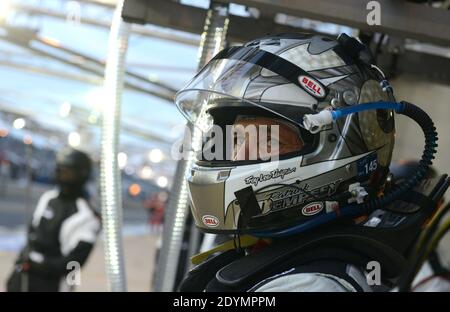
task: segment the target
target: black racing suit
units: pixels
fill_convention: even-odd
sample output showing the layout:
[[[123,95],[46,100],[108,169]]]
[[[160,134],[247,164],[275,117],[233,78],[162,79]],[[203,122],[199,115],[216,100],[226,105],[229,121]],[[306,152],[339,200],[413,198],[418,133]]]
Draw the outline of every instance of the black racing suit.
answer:
[[[438,179],[426,179],[417,187],[382,209],[375,210],[362,222],[357,223],[350,219],[344,219],[291,236],[272,239],[270,243],[259,244],[261,239],[256,244],[241,248],[237,248],[236,240],[222,250],[218,249],[190,271],[179,287],[181,292],[205,291],[220,292],[235,291],[262,292],[320,291],[331,292],[356,292],[389,291],[393,290],[404,273],[414,254],[417,241],[430,218],[439,208],[436,204],[447,189],[450,182],[445,174]],[[450,272],[440,264],[438,255],[425,264],[413,284],[413,291],[450,291],[450,284],[445,279]]]
[[[72,289],[73,283],[65,283],[67,274],[71,272],[74,268],[73,264],[81,266],[85,263],[92,249],[100,229],[100,218],[90,207],[82,193],[68,195],[56,190],[52,190],[43,194],[38,203],[29,226],[26,245],[19,255],[12,273],[7,283],[7,291],[62,291]]]

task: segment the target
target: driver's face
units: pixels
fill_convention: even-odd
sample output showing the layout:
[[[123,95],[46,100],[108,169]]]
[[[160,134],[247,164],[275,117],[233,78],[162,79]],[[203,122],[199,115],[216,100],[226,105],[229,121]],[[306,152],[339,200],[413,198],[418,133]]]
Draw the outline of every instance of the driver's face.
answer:
[[[242,160],[255,160],[250,156],[255,154],[256,151],[251,150],[257,148],[257,159],[268,159],[267,155],[280,156],[291,152],[300,151],[303,147],[303,143],[300,137],[299,131],[292,125],[285,121],[268,117],[238,117],[232,127],[234,135],[238,130],[238,128],[251,129],[255,129],[252,131],[245,131],[243,136],[234,136],[233,160],[237,161]]]

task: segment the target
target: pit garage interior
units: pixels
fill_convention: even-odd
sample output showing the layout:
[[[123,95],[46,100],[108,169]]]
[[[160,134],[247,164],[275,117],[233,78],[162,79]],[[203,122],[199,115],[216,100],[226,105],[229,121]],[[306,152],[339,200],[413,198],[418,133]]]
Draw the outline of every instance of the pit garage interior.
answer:
[[[55,151],[67,144],[88,151],[96,165],[94,181],[89,184],[94,206],[103,216],[103,232],[82,272],[82,282],[76,291],[173,291],[176,286],[177,270],[185,270],[191,266],[186,259],[200,251],[199,231],[190,223],[186,222],[189,207],[184,176],[191,159],[178,161],[171,158],[171,146],[181,137],[185,121],[173,103],[174,94],[222,48],[240,44],[267,34],[305,32],[336,37],[341,33],[359,37],[361,41],[369,46],[379,66],[390,79],[396,98],[418,104],[431,116],[439,132],[439,150],[433,166],[440,173],[448,173],[450,169],[450,112],[448,106],[450,94],[450,1],[377,0],[381,10],[381,24],[369,25],[366,19],[372,8],[368,3],[373,1],[349,0],[223,0],[219,1],[197,0],[1,0],[0,7],[0,159],[2,163],[0,179],[0,291],[5,291],[5,283],[17,254],[25,242],[26,225],[41,194],[53,186],[47,181],[54,167]],[[406,118],[399,116],[396,120],[396,142],[393,161],[419,159],[423,146],[420,129]],[[165,191],[168,196],[163,222],[149,223],[147,204],[152,194]],[[447,235],[438,246],[450,267],[450,239]],[[105,100],[111,109],[101,109]],[[180,256],[183,249],[188,257]]]

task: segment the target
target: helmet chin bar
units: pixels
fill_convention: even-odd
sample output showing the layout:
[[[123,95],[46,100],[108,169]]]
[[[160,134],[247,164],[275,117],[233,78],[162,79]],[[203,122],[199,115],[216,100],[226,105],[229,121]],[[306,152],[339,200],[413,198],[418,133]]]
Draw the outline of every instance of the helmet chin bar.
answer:
[[[396,113],[404,115],[414,120],[422,128],[425,138],[425,147],[417,169],[403,184],[379,197],[375,196],[368,198],[362,203],[350,205],[340,208],[340,215],[330,213],[323,216],[317,217],[312,220],[290,228],[273,232],[267,232],[253,233],[254,235],[264,237],[279,237],[291,235],[299,233],[342,216],[356,216],[371,212],[377,209],[382,209],[387,205],[395,200],[399,199],[404,193],[412,189],[416,186],[424,179],[436,152],[437,142],[437,133],[433,122],[427,113],[417,106],[407,102],[381,102],[366,103],[334,110],[324,110],[316,114],[305,115],[303,121],[305,128],[309,129],[312,133],[316,133],[325,126],[338,119],[356,113],[364,111],[382,109],[393,109]]]

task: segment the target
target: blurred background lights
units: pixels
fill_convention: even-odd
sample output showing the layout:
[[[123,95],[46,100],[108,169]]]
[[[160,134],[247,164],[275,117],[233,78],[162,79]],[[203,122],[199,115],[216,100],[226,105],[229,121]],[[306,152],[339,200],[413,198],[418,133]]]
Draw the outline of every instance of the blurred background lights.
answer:
[[[157,182],[156,180],[158,186],[162,188],[165,188],[168,184],[168,179],[164,176],[160,176],[157,180]]]
[[[88,121],[91,124],[96,124],[98,121],[98,116],[94,114],[91,114],[90,116],[89,114]]]
[[[85,99],[86,102],[90,107],[92,109],[99,112],[102,111],[102,107],[105,100],[105,94],[104,90],[100,88],[95,88],[97,89],[93,89],[86,94]]]
[[[141,188],[139,184],[135,183],[134,183],[130,185],[128,191],[130,195],[134,197],[138,196],[141,192]]]
[[[32,137],[29,135],[25,135],[23,139],[23,143],[27,145],[31,145],[32,143]]]
[[[70,132],[68,136],[68,144],[72,147],[77,147],[79,146],[81,142],[81,138],[79,133],[77,132]]]
[[[59,112],[60,117],[64,118],[68,117],[71,111],[71,103],[67,102],[63,102],[60,107]]]
[[[13,121],[13,127],[16,129],[23,129],[25,127],[26,123],[25,119],[23,118],[18,118]]]
[[[153,173],[153,171],[150,166],[145,166],[143,167],[142,167],[139,173],[139,175],[142,179],[147,180],[148,180],[152,177]]]
[[[157,148],[150,150],[148,157],[150,161],[154,163],[158,163],[162,161],[164,156],[163,152],[159,149]]]
[[[120,169],[124,169],[127,164],[127,154],[123,152],[119,152],[117,158],[118,156],[118,164]]]
[[[10,0],[1,0],[0,3],[0,22],[7,17],[8,14],[11,6]]]

